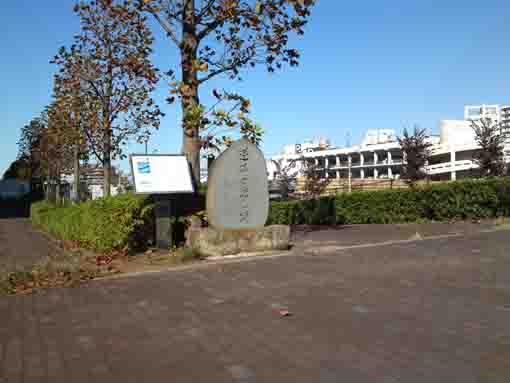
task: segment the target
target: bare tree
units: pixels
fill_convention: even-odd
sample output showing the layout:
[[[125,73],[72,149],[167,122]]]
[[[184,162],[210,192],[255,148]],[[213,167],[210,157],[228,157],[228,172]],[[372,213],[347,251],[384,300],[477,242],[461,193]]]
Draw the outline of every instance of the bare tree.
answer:
[[[473,158],[475,163],[479,166],[479,173],[481,177],[492,176],[500,176],[505,174],[504,152],[503,152],[505,137],[502,133],[500,126],[489,118],[483,118],[477,121],[472,121],[471,125],[475,135],[475,141],[480,146],[480,150],[475,151]]]

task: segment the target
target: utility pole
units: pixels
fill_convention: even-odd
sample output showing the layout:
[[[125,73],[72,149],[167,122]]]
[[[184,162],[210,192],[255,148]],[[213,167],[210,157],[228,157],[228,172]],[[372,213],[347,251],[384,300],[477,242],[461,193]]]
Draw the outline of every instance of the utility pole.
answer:
[[[148,153],[148,136],[145,140],[145,155],[149,154]]]

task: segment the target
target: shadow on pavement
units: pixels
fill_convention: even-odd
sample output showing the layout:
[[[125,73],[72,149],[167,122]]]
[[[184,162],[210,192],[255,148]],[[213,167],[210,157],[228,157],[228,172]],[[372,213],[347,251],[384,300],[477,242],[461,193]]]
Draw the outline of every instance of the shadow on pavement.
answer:
[[[30,207],[31,203],[28,201],[4,200],[0,202],[0,219],[19,218],[28,218],[30,215]]]

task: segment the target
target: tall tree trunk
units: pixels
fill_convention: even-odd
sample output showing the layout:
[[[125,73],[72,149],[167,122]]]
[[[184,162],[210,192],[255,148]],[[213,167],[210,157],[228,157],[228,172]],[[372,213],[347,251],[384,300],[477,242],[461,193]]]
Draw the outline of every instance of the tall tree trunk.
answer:
[[[57,206],[61,206],[61,194],[60,181],[58,180],[56,180],[55,191],[55,203]]]
[[[111,146],[112,134],[110,125],[109,118],[105,118],[105,125],[104,124],[105,129],[103,139],[104,140],[103,145],[103,196],[108,198],[111,194],[111,185],[112,181],[111,172]]]
[[[191,166],[193,176],[197,184],[200,185],[200,154],[199,121],[194,121],[190,122],[186,120],[187,113],[195,106],[199,105],[197,72],[194,68],[193,63],[197,57],[198,41],[195,20],[195,0],[186,0],[183,11],[183,31],[181,53],[182,83],[186,86],[186,91],[182,98],[183,128],[183,142],[182,151],[186,156]]]
[[[73,168],[74,172],[73,187],[73,200],[75,203],[79,203],[81,199],[80,196],[80,159],[79,161],[80,154],[79,145],[75,144],[73,156],[74,163]]]
[[[103,196],[108,198],[111,194],[111,154],[109,149],[105,149],[103,153]]]

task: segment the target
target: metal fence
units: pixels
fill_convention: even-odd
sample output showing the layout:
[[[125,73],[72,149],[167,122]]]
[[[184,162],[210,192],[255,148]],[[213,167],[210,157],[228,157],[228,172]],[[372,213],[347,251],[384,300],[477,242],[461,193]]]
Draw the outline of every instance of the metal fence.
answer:
[[[409,188],[409,185],[401,179],[352,179],[351,186],[351,191],[370,191],[375,190],[398,189],[404,189]],[[349,181],[345,178],[341,178],[339,179],[331,179],[327,186],[324,194],[329,195],[346,192],[349,192]],[[304,191],[305,180],[303,178],[299,178],[296,183],[296,193],[303,193]],[[441,183],[447,181],[421,181],[417,183],[420,185]]]

